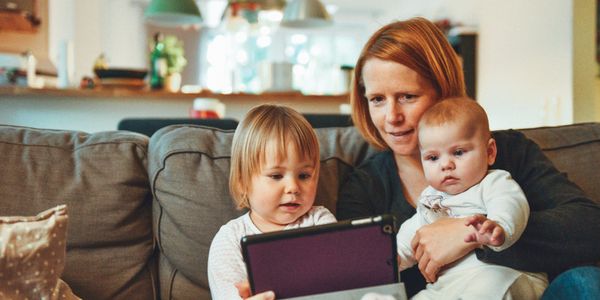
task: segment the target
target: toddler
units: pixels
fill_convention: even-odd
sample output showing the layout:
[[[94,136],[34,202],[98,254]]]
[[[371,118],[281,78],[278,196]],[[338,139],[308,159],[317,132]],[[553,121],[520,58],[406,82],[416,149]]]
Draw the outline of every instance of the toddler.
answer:
[[[248,212],[222,226],[215,236],[211,244],[208,261],[208,276],[212,299],[240,299],[236,284],[247,280],[247,274],[242,255],[240,241],[243,236],[273,231],[303,227],[336,222],[335,218],[326,208],[319,206],[313,207],[317,188],[319,169],[319,144],[315,133],[311,126],[301,114],[288,107],[265,104],[251,109],[235,131],[232,144],[230,179],[230,191],[239,209],[248,208]]]

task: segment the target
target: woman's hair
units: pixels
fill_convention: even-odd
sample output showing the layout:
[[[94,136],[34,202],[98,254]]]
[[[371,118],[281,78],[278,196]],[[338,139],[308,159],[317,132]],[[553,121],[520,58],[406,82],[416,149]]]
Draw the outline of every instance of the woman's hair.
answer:
[[[233,137],[231,155],[231,164],[229,185],[231,194],[238,208],[249,208],[249,202],[248,195],[250,191],[252,177],[260,173],[262,166],[266,159],[266,150],[269,143],[275,142],[277,158],[287,157],[288,147],[294,147],[296,151],[304,159],[308,159],[314,163],[315,176],[318,176],[319,168],[319,145],[317,137],[313,129],[306,119],[299,113],[291,108],[278,105],[264,104],[252,108],[238,126]]]
[[[486,112],[477,102],[470,98],[466,97],[453,97],[444,99],[427,110],[422,116],[419,122],[418,128],[420,129],[429,126],[442,126],[446,124],[459,124],[462,130],[465,135],[471,137],[476,134],[481,134],[483,139],[488,139],[492,136],[489,127],[489,121]]]
[[[356,64],[352,83],[351,94],[352,118],[355,125],[368,142],[377,148],[384,149],[389,147],[379,134],[370,117],[368,103],[365,97],[365,88],[362,76],[363,66],[369,59],[374,58],[399,63],[413,70],[425,79],[430,81],[440,99],[451,97],[466,96],[464,77],[457,55],[442,32],[438,29],[436,25],[424,18],[413,18],[408,20],[393,22],[381,28],[371,36],[363,48]]]

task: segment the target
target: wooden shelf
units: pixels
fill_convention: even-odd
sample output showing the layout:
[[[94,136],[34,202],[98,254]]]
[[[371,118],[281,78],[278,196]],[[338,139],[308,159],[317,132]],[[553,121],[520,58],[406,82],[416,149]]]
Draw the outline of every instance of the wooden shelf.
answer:
[[[237,93],[231,94],[223,94],[204,91],[197,93],[172,93],[164,91],[154,91],[146,89],[139,90],[114,88],[108,89],[58,89],[50,88],[36,89],[24,87],[12,86],[0,87],[0,96],[52,97],[87,98],[115,98],[134,99],[145,98],[168,99],[190,99],[202,97],[211,98],[215,98],[226,101],[231,100],[276,101],[283,98],[287,101],[294,101],[319,100],[337,102],[349,102],[349,98],[348,94],[334,95],[305,95],[299,92],[264,93],[260,94]]]

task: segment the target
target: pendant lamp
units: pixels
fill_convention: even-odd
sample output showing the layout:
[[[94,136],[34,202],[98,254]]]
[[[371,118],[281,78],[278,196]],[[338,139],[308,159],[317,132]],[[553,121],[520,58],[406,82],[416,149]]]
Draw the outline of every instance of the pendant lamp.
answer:
[[[145,12],[145,18],[147,22],[162,26],[171,27],[176,27],[185,25],[202,24],[202,17],[199,9],[194,0],[152,0]]]
[[[331,17],[323,5],[319,0],[289,0],[284,10],[283,18],[281,22],[281,26],[299,28],[320,27],[327,26],[332,24]]]

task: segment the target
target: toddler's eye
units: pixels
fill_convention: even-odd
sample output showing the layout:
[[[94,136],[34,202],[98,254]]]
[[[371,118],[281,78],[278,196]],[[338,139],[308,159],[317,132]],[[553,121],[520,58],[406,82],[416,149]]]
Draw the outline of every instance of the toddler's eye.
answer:
[[[466,152],[462,149],[458,149],[454,151],[454,155],[457,156],[461,156]]]
[[[312,173],[301,173],[299,176],[300,179],[303,180],[310,179],[312,175],[310,174]]]
[[[272,178],[270,179],[278,180],[283,178],[284,177],[280,174],[269,174],[268,177]]]

